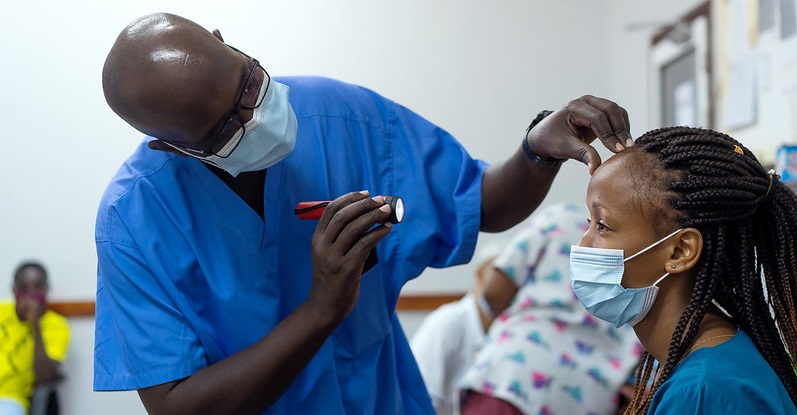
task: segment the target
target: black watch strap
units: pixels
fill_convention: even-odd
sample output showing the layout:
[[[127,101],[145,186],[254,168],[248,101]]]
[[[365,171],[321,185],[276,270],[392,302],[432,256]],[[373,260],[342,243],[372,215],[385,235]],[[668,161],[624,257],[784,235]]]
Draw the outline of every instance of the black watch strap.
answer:
[[[532,121],[526,130],[526,134],[530,131],[545,118],[551,114],[553,113],[553,111],[547,110],[542,110],[544,111],[540,111]]]
[[[543,157],[535,153],[529,146],[527,137],[529,132],[546,117],[553,113],[553,111],[545,110],[539,112],[526,130],[526,133],[523,138],[522,144],[522,148],[527,157],[534,163],[546,166],[558,166],[565,160],[549,157]]]

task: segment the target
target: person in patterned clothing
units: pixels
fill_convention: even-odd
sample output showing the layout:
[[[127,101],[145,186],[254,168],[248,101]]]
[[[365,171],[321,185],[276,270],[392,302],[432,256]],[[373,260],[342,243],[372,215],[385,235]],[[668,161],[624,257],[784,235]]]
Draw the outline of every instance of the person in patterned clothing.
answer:
[[[462,415],[489,414],[612,414],[616,412],[620,399],[619,392],[639,360],[643,349],[629,326],[618,328],[592,316],[578,301],[571,286],[569,263],[570,246],[578,241],[588,228],[588,213],[578,206],[564,203],[552,205],[534,214],[529,225],[518,233],[495,260],[494,265],[504,285],[515,285],[516,292],[507,305],[501,299],[491,298],[489,290],[484,293],[498,316],[489,329],[488,336],[474,363],[460,381]]]

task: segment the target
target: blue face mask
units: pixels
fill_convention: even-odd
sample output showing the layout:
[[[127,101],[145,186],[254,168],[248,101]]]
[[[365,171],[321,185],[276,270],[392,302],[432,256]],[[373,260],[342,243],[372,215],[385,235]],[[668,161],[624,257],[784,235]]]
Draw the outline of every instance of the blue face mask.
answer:
[[[221,157],[217,155],[200,156],[183,150],[167,142],[166,143],[181,152],[224,170],[235,177],[242,172],[255,171],[267,169],[283,159],[292,151],[295,145],[297,130],[297,121],[293,110],[288,99],[289,87],[276,81],[271,80],[264,99],[261,105],[253,111],[252,119],[244,125],[245,134],[240,130],[233,135],[218,153],[224,154],[228,151],[228,147],[236,146],[227,157]]]
[[[596,317],[614,324],[618,328],[627,323],[633,326],[640,322],[650,310],[656,298],[659,289],[657,284],[670,274],[666,273],[651,286],[640,288],[624,288],[621,284],[624,268],[624,263],[646,252],[677,233],[682,229],[679,229],[635,254],[625,259],[623,249],[608,249],[585,247],[572,245],[570,256],[571,280],[575,294],[586,310]]]

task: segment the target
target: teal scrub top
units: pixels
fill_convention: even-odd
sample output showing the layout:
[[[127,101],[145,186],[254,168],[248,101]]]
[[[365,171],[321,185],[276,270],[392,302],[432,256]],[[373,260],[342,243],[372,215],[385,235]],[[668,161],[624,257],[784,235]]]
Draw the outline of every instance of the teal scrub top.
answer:
[[[674,370],[670,378],[660,386],[653,398],[648,414],[663,415],[687,415],[691,414],[712,415],[756,414],[761,415],[784,415],[797,414],[797,410],[781,381],[757,349],[748,335],[740,329],[738,334],[725,343],[709,348],[700,348],[690,354]]]

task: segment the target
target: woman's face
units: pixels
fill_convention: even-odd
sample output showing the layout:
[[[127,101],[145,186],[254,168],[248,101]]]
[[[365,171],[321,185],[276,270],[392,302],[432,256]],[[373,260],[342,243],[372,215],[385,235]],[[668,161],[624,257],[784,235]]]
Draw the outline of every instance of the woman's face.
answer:
[[[577,245],[598,248],[623,249],[625,259],[639,252],[665,236],[656,233],[654,225],[649,217],[643,213],[639,200],[648,200],[648,198],[632,198],[633,192],[640,191],[633,178],[635,174],[646,174],[639,168],[633,168],[641,164],[633,162],[633,157],[643,157],[642,152],[619,152],[599,166],[591,178],[588,186],[586,202],[589,213],[589,227]],[[664,247],[667,245],[663,243],[648,251],[626,262],[622,282],[625,288],[636,288],[648,286],[667,272],[666,263],[668,256]]]

